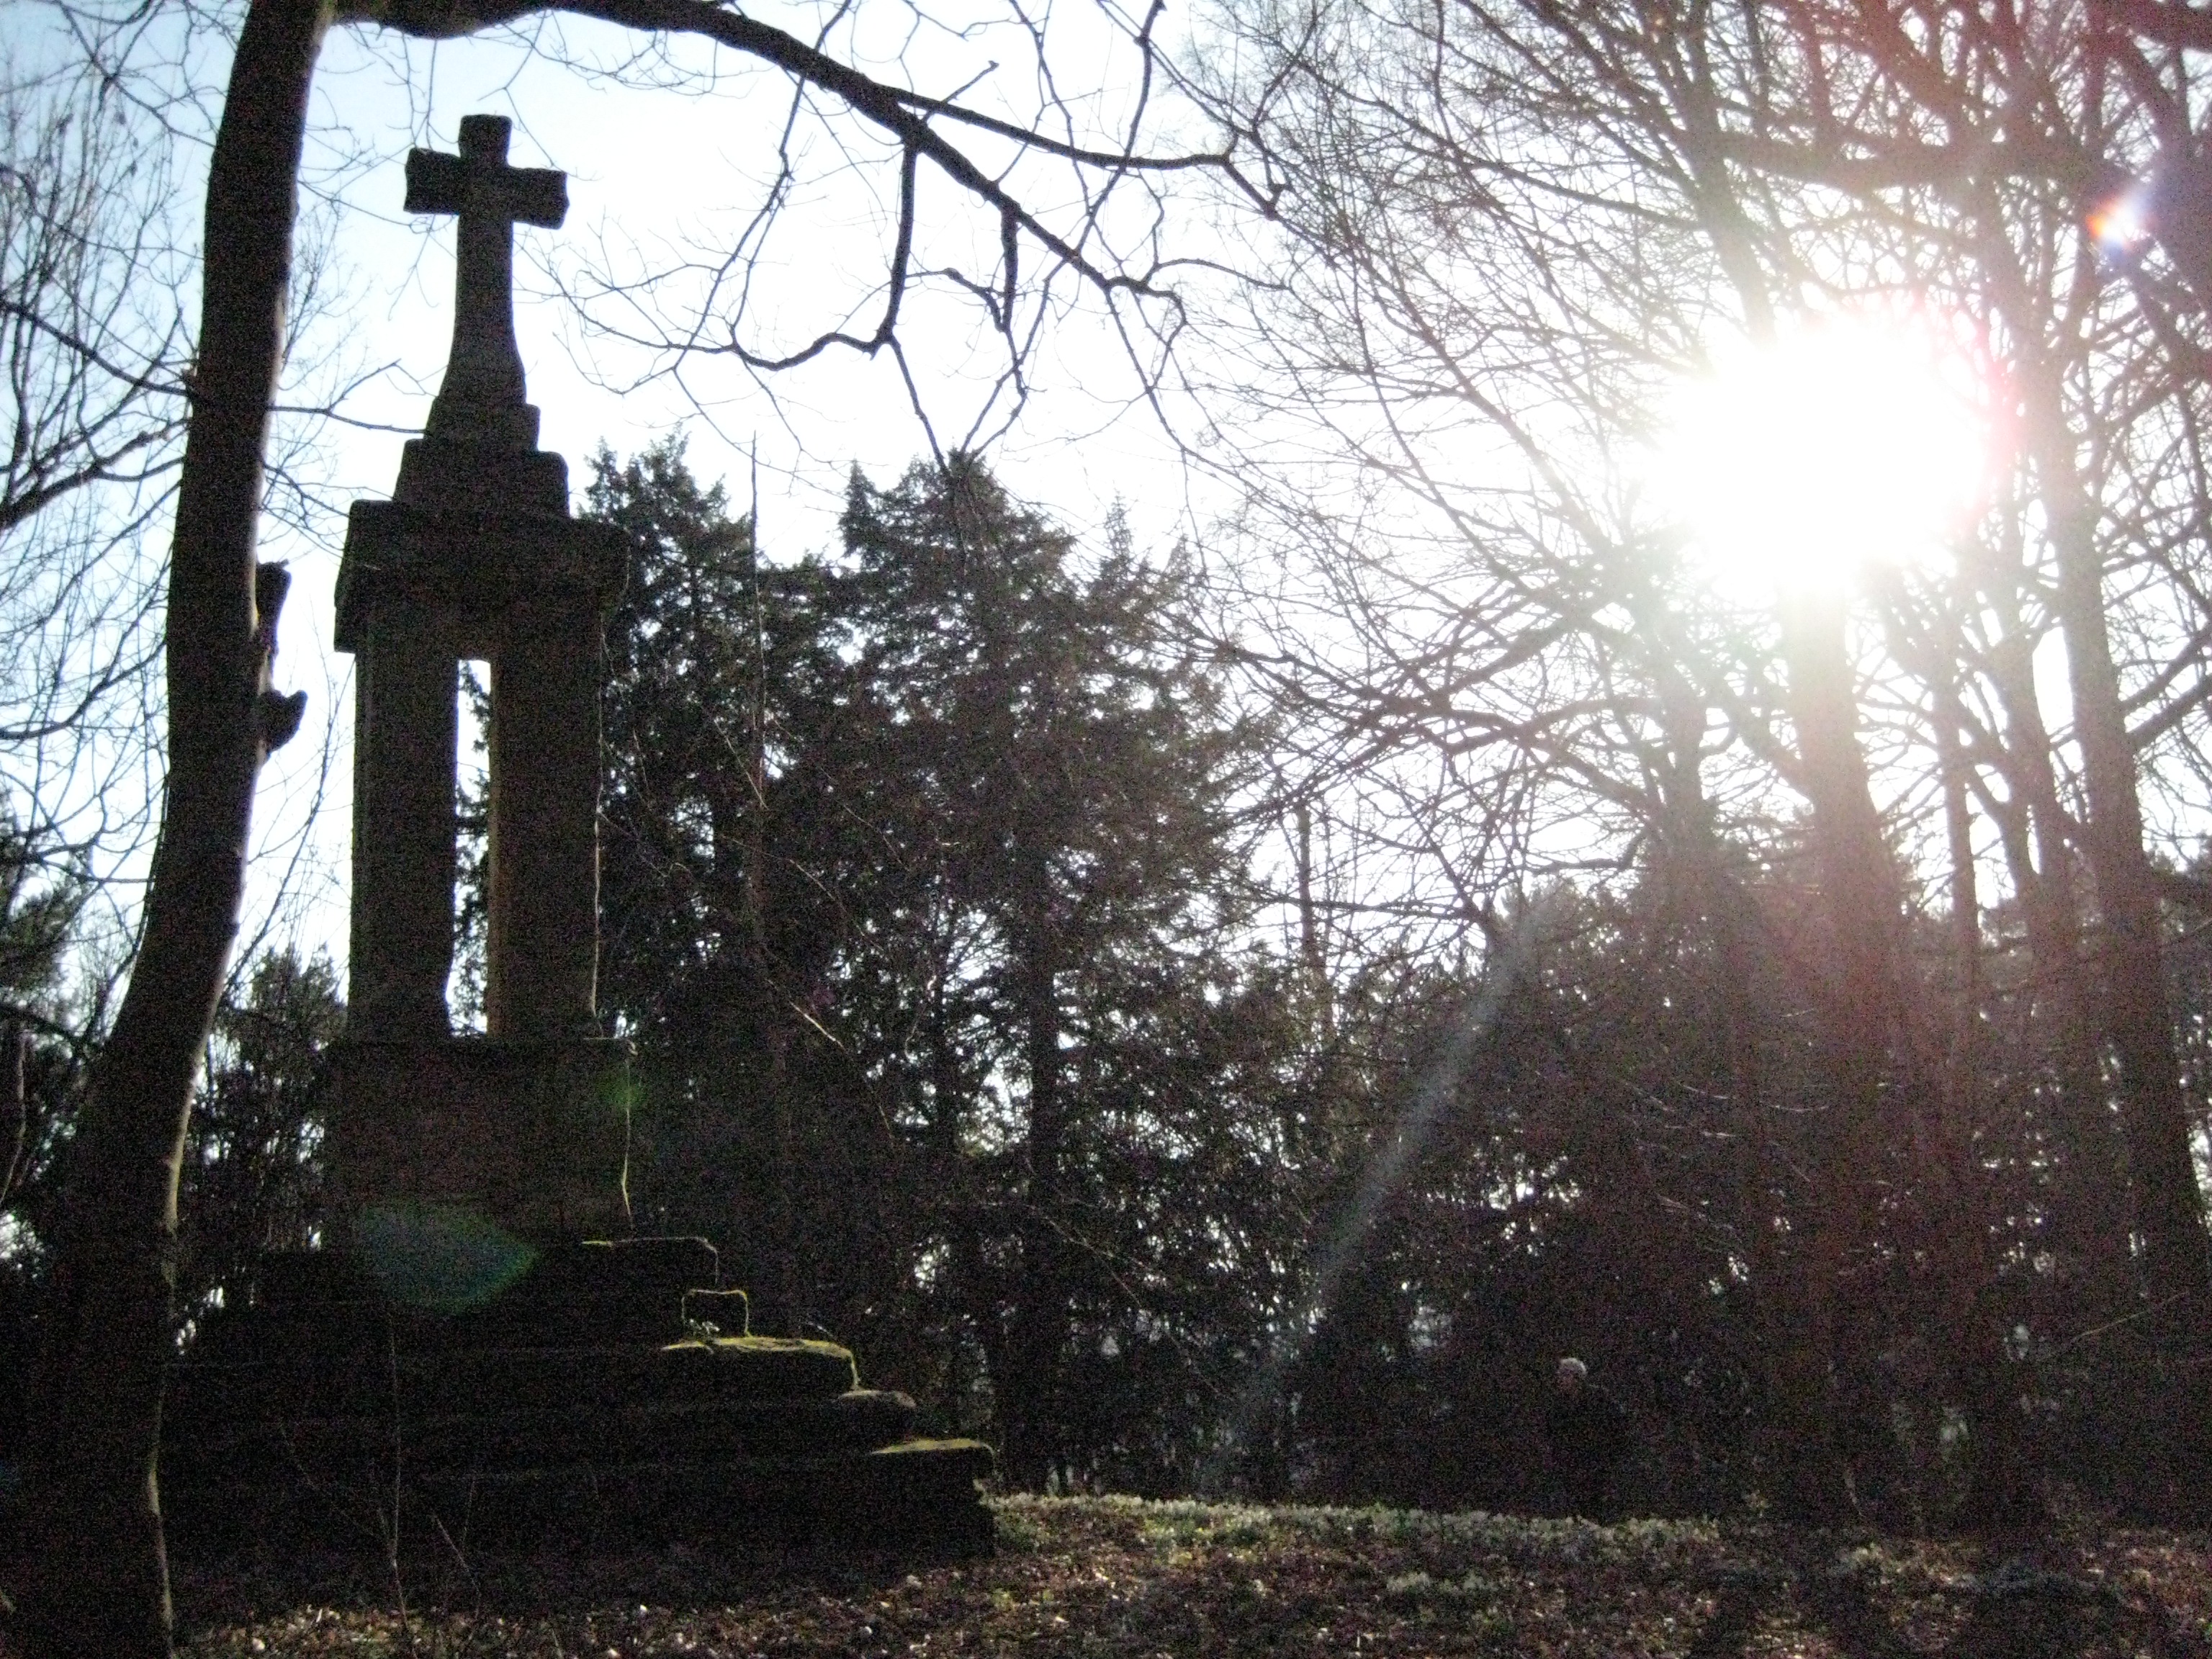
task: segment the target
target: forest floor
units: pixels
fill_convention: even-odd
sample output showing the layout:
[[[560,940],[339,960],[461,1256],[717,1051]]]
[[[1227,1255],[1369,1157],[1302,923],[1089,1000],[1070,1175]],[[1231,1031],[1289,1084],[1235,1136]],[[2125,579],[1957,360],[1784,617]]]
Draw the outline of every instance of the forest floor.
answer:
[[[993,1556],[944,1561],[823,1552],[745,1561],[692,1549],[590,1559],[475,1560],[405,1588],[362,1565],[264,1558],[181,1569],[178,1610],[191,1659],[398,1656],[416,1659],[645,1659],[648,1656],[1552,1656],[1860,1659],[2073,1659],[2073,1656],[2212,1656],[2212,1540],[2203,1534],[2075,1527],[2030,1545],[1835,1537],[1742,1523],[1634,1521],[1615,1526],[1474,1515],[1015,1498],[996,1502],[1000,1544]]]

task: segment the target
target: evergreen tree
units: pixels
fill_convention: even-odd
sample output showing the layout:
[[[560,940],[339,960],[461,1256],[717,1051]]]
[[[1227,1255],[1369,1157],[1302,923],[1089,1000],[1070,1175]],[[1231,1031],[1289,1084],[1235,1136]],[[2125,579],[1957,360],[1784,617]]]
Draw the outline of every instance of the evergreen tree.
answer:
[[[1188,573],[1138,560],[1119,526],[1090,562],[1066,532],[1013,501],[972,457],[915,469],[889,490],[853,480],[841,563],[764,564],[720,491],[699,487],[671,444],[623,465],[599,459],[592,510],[630,532],[632,583],[611,626],[603,982],[607,1009],[640,1042],[644,1091],[634,1188],[646,1223],[713,1235],[769,1328],[836,1330],[867,1348],[872,1370],[932,1401],[945,1427],[997,1427],[1017,1480],[1100,1478],[1168,1487],[1199,1458],[1267,1312],[1246,1267],[1284,1261],[1267,1160],[1280,1138],[1255,1126],[1285,1108],[1275,1052],[1289,1006],[1269,967],[1233,950],[1247,899],[1234,802],[1256,734],[1227,716],[1208,678],[1174,642]]]
[[[1159,1023],[1179,1025],[1178,1000],[1205,990],[1224,932],[1243,909],[1231,799],[1254,734],[1224,717],[1212,683],[1174,644],[1172,621],[1185,573],[1139,562],[1118,522],[1096,568],[1081,569],[1072,536],[1011,499],[978,459],[957,454],[941,467],[917,466],[888,491],[854,480],[843,522],[852,603],[841,609],[857,672],[881,707],[905,805],[906,860],[930,872],[957,926],[939,934],[956,948],[933,972],[968,987],[975,1054],[930,1070],[952,1085],[927,1111],[940,1148],[997,1144],[996,1236],[954,1250],[989,1287],[990,1317],[981,1324],[1012,1480],[1036,1486],[1072,1451],[1077,1334],[1114,1303],[1113,1274],[1161,1243],[1136,1227],[1115,1166],[1178,1141],[1194,1101],[1179,1097],[1172,1072],[1196,1056],[1158,1048]],[[958,1087],[961,1078],[997,1079],[997,1090]]]
[[[604,452],[595,461],[589,510],[626,532],[632,556],[629,584],[610,622],[602,892],[602,1006],[640,1045],[643,1091],[632,1190],[644,1224],[713,1234],[770,1328],[823,1324],[840,1312],[852,1243],[799,1186],[860,1152],[869,1138],[845,1066],[817,1015],[842,929],[842,898],[825,876],[852,862],[836,819],[844,677],[820,617],[821,567],[766,568],[756,557],[750,523],[732,515],[722,488],[699,486],[672,440],[623,465]],[[802,1283],[801,1262],[835,1264],[828,1278]],[[799,1143],[811,1134],[821,1157],[809,1160]],[[846,1164],[842,1176],[860,1184],[866,1171]]]
[[[268,951],[253,963],[241,996],[224,1000],[215,1018],[207,1074],[198,1093],[180,1180],[179,1312],[187,1318],[251,1297],[264,1252],[307,1248],[323,1241],[326,1167],[323,1159],[327,1076],[322,1056],[343,1030],[344,1010],[335,965],[321,953],[303,961],[295,950]]]
[[[72,999],[64,988],[64,973],[89,890],[79,871],[45,853],[11,818],[0,814],[0,1028],[8,1038],[0,1049],[0,1484],[14,1478],[21,1444],[21,1420],[58,1206],[83,1078],[84,1033],[99,1028],[103,1011],[98,994]]]

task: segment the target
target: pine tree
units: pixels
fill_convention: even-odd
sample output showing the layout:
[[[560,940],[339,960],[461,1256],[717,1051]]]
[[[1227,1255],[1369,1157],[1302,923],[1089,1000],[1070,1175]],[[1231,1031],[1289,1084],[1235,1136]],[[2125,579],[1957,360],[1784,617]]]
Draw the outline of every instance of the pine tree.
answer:
[[[709,1232],[771,1329],[829,1328],[863,1347],[873,1374],[922,1395],[948,1428],[998,1428],[1013,1479],[1033,1485],[1109,1463],[1158,1486],[1197,1455],[1265,1304],[1237,1268],[1285,1252],[1237,1245],[1279,1211],[1262,1134],[1244,1134],[1243,1114],[1281,1109],[1276,1056],[1289,1006],[1277,975],[1233,949],[1246,898],[1235,802],[1256,734],[1231,717],[1173,626],[1188,574],[1139,561],[1118,523],[1089,560],[1069,533],[1014,501],[973,458],[914,469],[888,490],[854,479],[844,518],[845,558],[774,565],[756,557],[749,526],[665,445],[627,464],[599,459],[592,510],[631,532],[632,583],[610,628],[603,1000],[639,1044],[645,1095],[633,1188],[647,1224]]]
[[[1139,562],[1118,520],[1094,569],[1082,569],[1068,532],[1015,502],[975,458],[957,454],[941,467],[917,466],[888,491],[854,479],[843,521],[853,602],[842,608],[860,674],[882,707],[902,787],[910,866],[931,870],[953,924],[936,977],[963,985],[975,1053],[931,1070],[971,1084],[930,1100],[935,1140],[944,1149],[994,1140],[1000,1237],[953,1241],[952,1255],[985,1275],[990,1314],[981,1321],[1011,1480],[1041,1486],[1067,1455],[1071,1431],[1090,1403],[1075,1390],[1075,1329],[1113,1302],[1111,1263],[1153,1243],[1133,1219],[1129,1143],[1174,1139],[1158,1109],[1185,1107],[1164,1070],[1198,1056],[1160,1052],[1146,1041],[1220,969],[1215,951],[1240,907],[1232,796],[1255,734],[1224,716],[1212,683],[1173,641],[1186,573]]]

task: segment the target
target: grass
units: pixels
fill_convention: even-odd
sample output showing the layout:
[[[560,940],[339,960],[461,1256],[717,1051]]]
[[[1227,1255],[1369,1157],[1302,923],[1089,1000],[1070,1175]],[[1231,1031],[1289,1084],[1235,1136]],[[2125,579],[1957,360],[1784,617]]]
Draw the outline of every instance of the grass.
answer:
[[[1856,1539],[1708,1522],[1633,1522],[1605,1529],[1578,1522],[1411,1511],[1012,1498],[996,1503],[1000,1548],[988,1559],[933,1560],[824,1551],[740,1558],[692,1548],[583,1559],[459,1560],[401,1589],[361,1563],[253,1558],[181,1567],[178,1608],[194,1659],[271,1656],[515,1659],[952,1655],[1152,1659],[1159,1655],[1548,1656],[1871,1659],[2212,1656],[2212,1546],[2203,1535],[2075,1527],[2033,1546]]]

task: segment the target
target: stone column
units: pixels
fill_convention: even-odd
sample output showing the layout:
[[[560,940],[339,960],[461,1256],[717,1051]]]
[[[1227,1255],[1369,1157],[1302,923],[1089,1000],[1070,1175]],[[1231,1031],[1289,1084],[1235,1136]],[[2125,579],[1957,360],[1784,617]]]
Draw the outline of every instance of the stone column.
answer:
[[[519,603],[507,618],[491,668],[489,878],[486,993],[488,1034],[496,1039],[595,1036],[600,714],[598,698],[605,668],[599,596],[589,591],[551,587]]]
[[[453,950],[457,776],[457,659],[447,618],[398,593],[379,595],[356,654],[356,714],[348,1035],[367,1040],[417,1040],[449,1035],[446,989]]]

